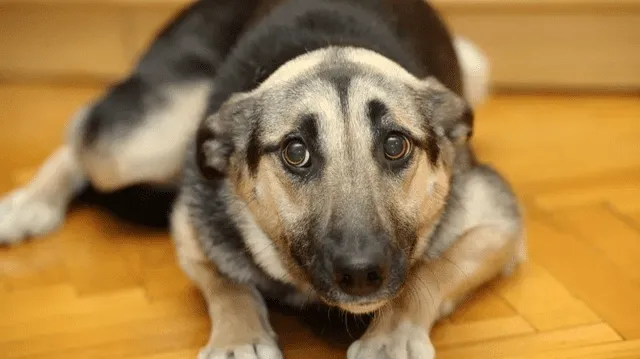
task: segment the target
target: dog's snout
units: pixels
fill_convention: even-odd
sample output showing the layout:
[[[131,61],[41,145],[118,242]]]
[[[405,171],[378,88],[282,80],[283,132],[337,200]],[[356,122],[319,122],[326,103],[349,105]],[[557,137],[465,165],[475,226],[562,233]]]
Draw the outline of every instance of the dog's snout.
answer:
[[[334,264],[334,271],[333,275],[335,284],[345,293],[354,296],[363,297],[373,294],[379,290],[386,279],[387,273],[387,267],[378,261],[372,260],[363,261],[346,258],[339,261]]]

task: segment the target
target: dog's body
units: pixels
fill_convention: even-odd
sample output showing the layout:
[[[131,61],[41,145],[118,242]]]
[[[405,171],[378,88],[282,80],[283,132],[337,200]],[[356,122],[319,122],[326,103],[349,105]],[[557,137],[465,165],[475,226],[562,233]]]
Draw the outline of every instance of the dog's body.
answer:
[[[103,97],[79,112],[70,129],[69,142],[48,160],[31,184],[0,201],[0,243],[49,232],[61,222],[68,203],[87,182],[104,192],[142,183],[179,189],[172,216],[172,232],[181,266],[204,293],[215,326],[210,341],[200,355],[204,358],[281,358],[263,301],[263,296],[298,306],[318,300],[355,313],[381,311],[365,335],[349,349],[349,359],[428,358],[434,356],[427,332],[438,318],[449,313],[470,291],[500,273],[509,270],[525,256],[518,205],[508,186],[494,170],[477,162],[468,142],[472,129],[472,112],[465,102],[478,103],[486,92],[486,64],[468,42],[452,39],[434,11],[421,0],[311,0],[277,1],[201,0],[182,13],[158,37],[129,78],[111,88]]]

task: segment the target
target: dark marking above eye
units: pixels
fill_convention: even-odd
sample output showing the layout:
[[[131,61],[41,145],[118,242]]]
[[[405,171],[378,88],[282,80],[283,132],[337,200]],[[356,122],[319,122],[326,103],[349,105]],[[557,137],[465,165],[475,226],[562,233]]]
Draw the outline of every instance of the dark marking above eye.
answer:
[[[254,121],[253,126],[251,130],[247,147],[246,159],[248,168],[251,175],[255,175],[257,171],[258,165],[261,157],[263,153],[263,150],[260,144],[260,139],[262,132],[261,128],[258,121]]]
[[[312,114],[306,114],[302,116],[299,129],[301,134],[309,144],[313,147],[317,146],[318,140],[317,115]]]
[[[437,166],[440,154],[440,149],[437,136],[432,126],[428,126],[427,129],[426,150],[430,162],[434,167]]]
[[[338,94],[342,113],[346,116],[348,112],[348,96],[349,88],[351,84],[353,73],[349,68],[341,67],[330,67],[324,70],[318,75],[322,78],[328,80],[331,84],[336,90]]]
[[[384,116],[388,114],[388,109],[385,104],[380,101],[376,99],[377,100],[372,100],[367,103],[367,115],[374,126],[380,124]]]

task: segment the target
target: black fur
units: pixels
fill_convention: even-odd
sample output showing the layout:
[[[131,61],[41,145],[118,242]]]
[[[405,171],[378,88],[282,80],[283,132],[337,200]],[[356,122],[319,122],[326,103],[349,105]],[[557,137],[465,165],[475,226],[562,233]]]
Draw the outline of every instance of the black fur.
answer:
[[[375,51],[394,61],[416,76],[423,77],[430,73],[433,62],[425,63],[414,52],[411,37],[402,32],[399,19],[392,17],[388,2],[368,0],[294,0],[277,7],[243,35],[220,67],[214,79],[215,90],[210,99],[208,113],[216,113],[232,94],[253,90],[272,73],[288,61],[307,52],[333,45],[361,47]],[[248,256],[238,232],[233,229],[234,214],[228,212],[220,198],[224,195],[225,187],[222,180],[204,181],[196,170],[189,169],[189,159],[185,176],[188,185],[182,187],[194,192],[187,196],[195,202],[189,207],[198,209],[197,218],[208,218],[208,224],[202,230],[207,232],[204,247],[225,246],[222,250],[209,250],[213,262],[220,263],[215,257],[215,253],[232,254],[236,259],[232,270],[224,270],[226,274],[239,281],[248,273],[259,278],[267,277]],[[447,63],[447,69],[434,69],[436,73],[445,73],[452,77],[442,77],[441,81],[459,87],[459,73],[449,35],[443,30],[435,34],[440,37],[433,46],[450,46],[449,50],[442,53],[443,58],[455,58]],[[256,136],[251,136],[246,155],[250,169],[256,170],[260,154],[269,151],[261,147],[268,144],[259,144]],[[349,89],[349,76],[341,76],[341,68],[319,76],[326,76],[344,95]],[[301,132],[307,142],[315,137],[313,121],[302,121]],[[246,121],[246,125],[251,126],[248,130],[256,134],[259,129],[254,121]],[[425,11],[431,11],[421,0],[416,0]],[[443,26],[424,23],[425,27],[445,28]],[[450,66],[456,66],[453,76],[449,74]],[[405,0],[409,4],[414,0]],[[215,233],[221,230],[227,233]]]
[[[249,170],[252,175],[256,174],[260,159],[264,152],[263,147],[260,143],[260,134],[262,131],[259,123],[255,123],[252,127],[250,134],[246,152],[246,159]]]
[[[213,78],[228,52],[242,32],[246,22],[253,13],[252,9],[258,5],[259,0],[201,0],[182,11],[171,23],[159,32],[152,44],[134,68],[130,77],[114,85],[96,105],[86,122],[84,130],[83,143],[89,146],[99,137],[124,135],[117,130],[123,127],[131,128],[131,124],[144,119],[143,113],[148,109],[161,107],[163,102],[161,91],[167,86],[195,80],[200,81]]]
[[[378,100],[373,100],[368,103],[368,110],[367,114],[371,122],[372,126],[372,130],[374,130],[379,126],[382,121],[383,117],[388,114],[388,109],[384,103]]]
[[[200,0],[183,12],[159,34],[151,47],[143,56],[130,77],[110,89],[85,123],[82,138],[87,145],[92,145],[97,138],[124,135],[117,130],[121,127],[134,128],[144,117],[140,115],[150,108],[157,108],[164,101],[161,90],[168,85],[197,81],[209,81],[215,85],[209,101],[207,115],[216,113],[232,94],[252,90],[284,63],[307,52],[329,46],[352,46],[370,49],[394,61],[416,76],[421,77],[431,74],[459,95],[461,88],[460,75],[450,36],[433,9],[422,0]],[[268,279],[249,257],[234,221],[235,214],[230,212],[222,198],[225,194],[224,178],[214,174],[203,177],[198,165],[195,138],[186,160],[183,187],[191,191],[189,207],[197,211],[193,215],[206,220],[198,230],[207,233],[205,246],[212,257],[221,252],[234,256],[233,268],[220,269],[226,274],[240,281],[242,273],[250,272],[252,277]],[[249,145],[246,154],[250,167],[257,167],[260,153],[258,143]],[[196,142],[202,143],[216,134],[201,132]],[[338,88],[348,91],[348,82],[338,76]],[[168,213],[169,199],[166,210],[160,211],[163,215]],[[259,131],[252,126],[246,130]],[[250,127],[256,121],[247,121]],[[271,3],[283,3],[274,7]]]

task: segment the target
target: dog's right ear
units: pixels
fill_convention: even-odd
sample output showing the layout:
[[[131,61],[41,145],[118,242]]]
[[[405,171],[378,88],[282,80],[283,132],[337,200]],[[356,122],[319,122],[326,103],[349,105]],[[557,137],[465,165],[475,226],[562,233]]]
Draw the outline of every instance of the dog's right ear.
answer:
[[[251,96],[245,93],[238,93],[233,95],[219,107],[218,111],[206,117],[200,124],[196,134],[196,148],[197,164],[202,175],[209,180],[226,176],[228,169],[231,156],[236,151],[237,141],[237,134],[241,133],[253,111],[253,102]]]
[[[233,120],[228,111],[221,110],[205,118],[200,124],[196,134],[196,155],[198,168],[203,176],[207,179],[213,179],[225,176],[230,157],[234,150],[233,135]]]

